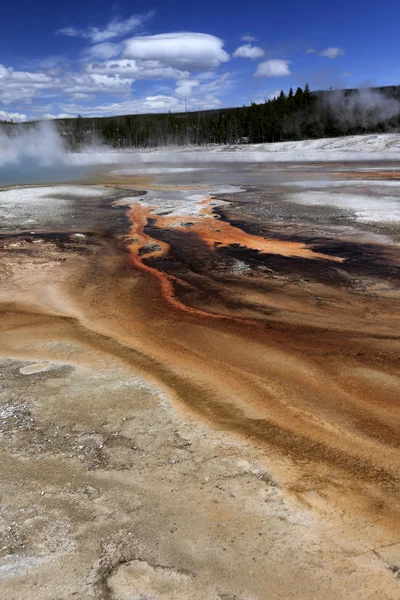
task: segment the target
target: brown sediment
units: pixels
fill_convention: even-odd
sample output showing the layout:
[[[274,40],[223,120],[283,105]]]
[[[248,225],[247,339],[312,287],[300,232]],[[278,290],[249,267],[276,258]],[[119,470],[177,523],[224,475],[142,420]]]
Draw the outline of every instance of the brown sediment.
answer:
[[[82,341],[131,364],[173,394],[180,406],[220,427],[234,431],[258,444],[273,448],[305,464],[301,467],[311,477],[317,463],[362,480],[394,486],[398,469],[396,454],[400,443],[396,418],[391,409],[396,405],[396,388],[398,336],[389,334],[385,318],[390,319],[391,302],[376,302],[375,307],[382,312],[370,331],[365,333],[365,301],[353,299],[350,316],[341,314],[340,303],[346,302],[346,292],[336,293],[337,306],[331,304],[329,310],[335,328],[318,326],[319,307],[314,306],[314,324],[308,312],[308,322],[302,325],[286,320],[283,314],[266,322],[236,318],[217,321],[211,311],[187,308],[177,296],[170,278],[142,262],[137,253],[129,258],[145,277],[134,281],[134,295],[129,284],[129,271],[117,277],[99,264],[80,276],[73,297],[81,316],[71,330]],[[13,329],[18,322],[22,328],[37,318],[10,300],[5,309],[3,322]],[[142,229],[147,218],[146,212],[141,220],[139,211],[135,219],[137,236],[143,235],[142,244],[149,240]],[[57,323],[60,317],[50,315],[40,320],[46,328]],[[161,283],[162,296],[158,296],[154,282]],[[294,301],[298,292],[294,286],[290,291]],[[298,311],[305,310],[299,297]],[[165,244],[159,252],[168,252]],[[307,295],[318,293],[311,288]],[[285,290],[281,302],[285,307]]]
[[[203,369],[218,391],[210,393],[206,383],[190,392],[188,380],[176,381],[168,388],[177,392],[184,406],[207,419],[251,438],[256,442],[277,448],[300,461],[317,461],[347,471],[357,478],[385,482],[396,489],[396,468],[392,469],[394,457],[390,448],[399,447],[400,441],[386,406],[393,404],[396,390],[392,383],[397,373],[397,356],[376,352],[374,339],[380,330],[385,344],[397,351],[398,337],[387,334],[394,319],[390,313],[393,303],[377,302],[376,307],[388,311],[388,328],[381,314],[373,334],[362,335],[363,312],[367,303],[363,298],[356,300],[344,292],[336,292],[334,303],[330,303],[329,314],[334,328],[318,325],[319,310],[307,311],[309,321],[305,324],[296,323],[285,309],[288,303],[285,294],[281,294],[281,313],[268,320],[249,319],[237,313],[226,322],[229,311],[217,314],[208,302],[206,311],[198,302],[195,309],[184,302],[182,290],[188,283],[183,270],[179,278],[163,270],[161,258],[166,258],[171,251],[170,244],[148,235],[144,229],[151,220],[153,231],[164,231],[183,235],[189,245],[193,234],[205,243],[211,253],[217,248],[233,245],[283,257],[341,262],[343,258],[316,252],[298,242],[270,240],[246,232],[230,223],[214,218],[210,198],[206,198],[199,213],[188,217],[189,227],[178,216],[160,216],[153,213],[151,208],[136,203],[128,213],[132,223],[131,236],[136,240],[129,248],[134,265],[159,281],[164,300],[181,314],[167,316],[168,328],[160,337],[170,340],[168,353],[161,351],[162,359],[190,373],[190,379],[195,382]],[[294,285],[290,290],[291,300],[297,302],[296,312],[304,312],[305,308]],[[185,316],[199,320],[196,327],[191,320],[187,325],[194,335],[183,334]],[[139,254],[142,247],[158,243],[160,248],[148,254]],[[386,445],[378,464],[372,456],[382,442]],[[340,306],[352,302],[352,315],[346,315]],[[232,337],[232,348],[219,340],[219,335]],[[245,293],[249,299],[254,296],[251,281]],[[381,379],[376,389],[372,382],[379,372]],[[221,289],[230,287],[223,279],[218,282]],[[160,348],[153,348],[150,354],[160,356]],[[219,325],[212,324],[216,316],[223,320]],[[382,389],[386,394],[385,409],[382,404]],[[152,332],[153,344],[161,334]],[[230,379],[228,390],[223,391],[228,375]],[[201,339],[197,336],[196,328],[201,327]],[[177,326],[179,331],[179,339],[173,331]],[[214,342],[218,349],[210,350]],[[184,355],[179,349],[183,342]],[[368,402],[364,397],[368,388]],[[267,382],[272,377],[272,388]],[[241,400],[233,400],[238,394]],[[307,295],[315,293],[310,289]]]
[[[352,298],[344,291],[336,291],[328,309],[332,325],[318,323],[320,310],[314,306],[307,314],[308,323],[299,324],[285,309],[288,300],[276,288],[273,293],[280,295],[282,314],[268,320],[250,319],[236,315],[227,319],[229,311],[216,315],[208,303],[208,309],[188,306],[182,299],[182,288],[199,289],[187,283],[184,270],[178,278],[162,269],[162,260],[171,250],[169,244],[144,232],[149,219],[156,230],[188,232],[180,217],[154,215],[151,208],[136,203],[128,213],[132,223],[129,250],[133,265],[161,285],[162,298],[147,299],[149,281],[135,304],[144,322],[152,324],[144,339],[139,337],[145,353],[157,358],[147,370],[176,395],[181,405],[208,420],[291,455],[294,460],[329,465],[363,480],[380,482],[395,488],[397,465],[392,452],[400,443],[388,405],[395,403],[396,388],[390,383],[397,373],[397,357],[388,351],[377,351],[380,342],[397,352],[398,336],[389,334],[393,302],[377,301],[376,308],[387,312],[387,324],[383,312],[375,325],[369,320],[370,333],[363,334],[365,309],[370,300]],[[190,217],[190,234],[194,231],[212,252],[214,248],[213,227],[220,229],[216,236],[223,246],[235,243],[261,248],[274,248],[274,254],[280,255],[279,250],[303,258],[333,258],[321,253],[316,253],[297,242],[266,241],[261,237],[248,234],[228,222],[214,221],[209,197],[204,203],[201,213]],[[296,312],[306,311],[298,291],[295,286],[290,288],[291,301],[297,302]],[[159,247],[143,255],[140,249],[157,243]],[[129,318],[135,331],[139,325],[133,314]],[[342,311],[345,304],[351,304],[351,314]],[[317,294],[310,286],[307,297]],[[252,298],[251,281],[246,294]],[[181,377],[175,374],[180,371],[190,376]],[[229,287],[222,279],[220,288]],[[162,324],[155,328],[161,314]],[[383,406],[382,389],[386,392]]]
[[[364,180],[373,181],[375,180],[380,181],[400,180],[400,171],[381,170],[383,171],[365,171],[361,172],[357,171],[346,171],[342,172],[338,171],[330,174],[330,177],[344,179]]]

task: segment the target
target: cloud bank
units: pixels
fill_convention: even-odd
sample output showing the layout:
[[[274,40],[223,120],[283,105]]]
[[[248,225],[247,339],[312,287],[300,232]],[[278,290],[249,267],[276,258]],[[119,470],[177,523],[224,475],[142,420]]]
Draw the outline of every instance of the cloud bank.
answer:
[[[36,71],[18,71],[0,64],[0,119],[27,120],[28,114],[32,118],[64,118],[68,116],[86,115],[121,114],[125,112],[147,112],[167,110],[183,110],[183,97],[188,105],[206,108],[215,108],[221,104],[220,96],[228,92],[228,75],[219,71],[230,59],[220,38],[206,33],[176,32],[153,35],[142,35],[143,23],[153,15],[149,13],[145,15],[136,15],[124,20],[115,18],[102,28],[91,26],[85,29],[70,26],[58,31],[59,35],[86,40],[87,44],[78,60],[71,62],[62,58],[44,60]],[[147,94],[134,98],[135,82],[148,81]]]
[[[265,52],[249,31],[240,37],[242,43],[230,54],[221,38],[204,32],[177,31],[147,35],[144,28],[153,16],[153,11],[142,14],[135,14],[124,19],[117,17],[102,25],[76,26],[72,24],[57,31],[57,35],[69,37],[70,56],[51,56],[41,59],[27,60],[28,69],[0,64],[0,119],[15,120],[74,117],[80,114],[89,116],[170,110],[215,108],[224,104],[240,104],[261,95],[259,82],[254,78],[247,91],[238,85],[236,67],[240,67],[240,77],[253,74],[256,78],[275,78],[292,76],[292,61],[284,59],[263,59]],[[332,46],[320,51],[310,48],[304,52],[332,59],[337,58],[343,54],[342,48]],[[261,60],[254,72],[243,62],[236,61],[228,62],[233,59]],[[235,82],[237,93],[232,94]]]

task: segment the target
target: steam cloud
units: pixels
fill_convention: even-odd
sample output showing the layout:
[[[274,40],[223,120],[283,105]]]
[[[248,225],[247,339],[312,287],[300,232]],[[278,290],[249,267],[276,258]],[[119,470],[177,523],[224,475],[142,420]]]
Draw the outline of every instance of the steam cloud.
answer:
[[[400,102],[393,98],[387,98],[383,93],[370,89],[362,89],[348,94],[341,90],[331,91],[325,95],[325,101],[332,112],[334,117],[344,129],[360,126],[366,128],[375,126],[379,123],[387,121],[400,113]]]
[[[18,126],[14,126],[9,136],[6,132],[0,130],[0,166],[15,165],[27,163],[33,163],[43,167],[47,167],[58,164],[64,164],[66,161],[66,150],[62,138],[57,131],[54,125],[48,122],[38,123],[35,127],[28,128]]]

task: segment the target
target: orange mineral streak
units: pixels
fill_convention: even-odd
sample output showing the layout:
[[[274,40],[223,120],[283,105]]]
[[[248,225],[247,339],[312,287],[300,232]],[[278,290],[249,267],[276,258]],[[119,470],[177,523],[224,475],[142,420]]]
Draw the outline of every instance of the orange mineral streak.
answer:
[[[241,229],[230,224],[229,222],[221,221],[215,218],[212,207],[210,204],[212,198],[208,197],[201,203],[204,208],[199,215],[187,219],[194,224],[190,229],[191,232],[195,232],[210,248],[221,247],[226,247],[234,244],[264,253],[273,254],[278,254],[284,256],[311,259],[320,259],[338,262],[343,262],[343,258],[315,252],[310,248],[298,242],[267,239],[263,237],[247,233]],[[156,219],[156,226],[163,229],[173,226],[176,230],[187,231],[186,227],[179,225],[183,217],[157,217],[153,215],[151,217]]]
[[[179,283],[185,287],[195,288],[189,284],[172,275],[163,272],[150,266],[143,261],[143,258],[165,256],[169,250],[169,246],[167,243],[154,239],[143,231],[149,219],[155,217],[150,212],[154,209],[136,203],[132,207],[128,214],[132,224],[130,231],[132,238],[131,242],[128,247],[133,265],[141,271],[148,272],[158,279],[163,297],[167,300],[170,305],[179,310],[190,313],[203,314],[209,317],[214,316],[200,310],[188,307],[179,301],[175,296],[173,285],[174,282]],[[153,251],[147,254],[141,255],[140,251],[147,245],[152,245],[157,244],[161,249]]]
[[[156,227],[160,229],[173,229],[187,233],[188,229],[181,223],[185,220],[192,224],[189,231],[196,233],[212,250],[218,246],[223,247],[235,244],[264,253],[278,254],[283,256],[313,259],[321,259],[339,262],[343,262],[343,258],[316,252],[298,242],[275,240],[268,240],[262,237],[250,234],[226,222],[217,220],[213,213],[213,209],[210,203],[212,198],[208,197],[200,203],[203,208],[198,214],[187,217],[177,216],[159,216],[153,213],[154,208],[135,203],[127,213],[132,223],[130,231],[131,237],[129,248],[132,262],[139,270],[151,273],[160,283],[162,294],[169,304],[179,310],[186,312],[218,319],[227,319],[225,315],[219,315],[186,306],[176,298],[173,284],[178,283],[187,288],[196,289],[186,282],[172,275],[163,272],[147,264],[143,259],[152,258],[160,258],[167,255],[170,247],[167,243],[151,237],[144,231],[149,219],[153,220]],[[146,246],[149,246],[149,251],[144,251]],[[153,251],[152,245],[158,246]],[[242,322],[247,319],[238,319]]]

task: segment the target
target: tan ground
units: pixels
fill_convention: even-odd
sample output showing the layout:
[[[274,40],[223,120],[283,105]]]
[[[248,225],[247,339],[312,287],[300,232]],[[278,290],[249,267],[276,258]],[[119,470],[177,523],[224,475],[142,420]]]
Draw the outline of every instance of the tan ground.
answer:
[[[344,599],[397,600],[400,596],[399,444],[398,325],[398,291],[367,277],[360,292],[300,279],[231,275],[218,282],[219,300],[198,293],[203,276],[185,283],[185,272],[179,281],[138,260],[137,253],[110,240],[72,240],[68,250],[60,250],[51,240],[35,244],[20,239],[2,242],[0,292],[1,420],[1,598],[8,599],[207,600]]]

